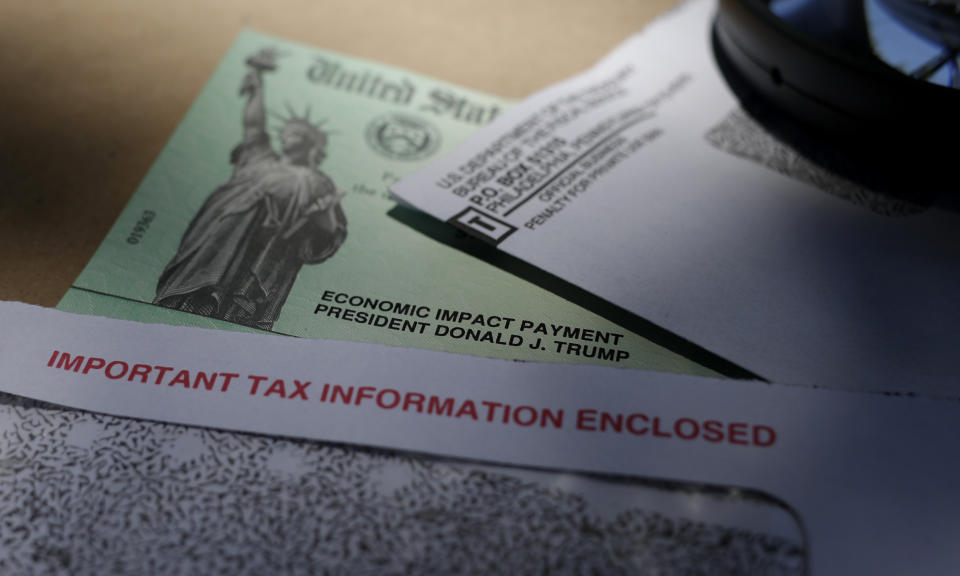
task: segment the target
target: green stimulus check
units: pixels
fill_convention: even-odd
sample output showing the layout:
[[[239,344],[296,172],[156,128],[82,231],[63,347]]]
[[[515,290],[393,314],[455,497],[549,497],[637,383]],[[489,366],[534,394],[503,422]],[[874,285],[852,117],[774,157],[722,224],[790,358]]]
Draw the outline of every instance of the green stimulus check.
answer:
[[[204,88],[95,254],[59,305],[60,309],[135,320],[319,338],[374,342],[512,359],[587,363],[707,374],[711,371],[559,296],[487,262],[469,251],[476,241],[411,210],[396,205],[387,192],[391,184],[447,152],[510,105],[502,99],[390,67],[247,31],[240,35]]]

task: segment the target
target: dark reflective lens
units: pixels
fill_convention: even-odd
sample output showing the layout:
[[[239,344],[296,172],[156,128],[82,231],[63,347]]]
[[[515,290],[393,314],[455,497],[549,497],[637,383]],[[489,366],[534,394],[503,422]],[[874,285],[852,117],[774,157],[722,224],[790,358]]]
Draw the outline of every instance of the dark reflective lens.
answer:
[[[771,11],[799,31],[808,36],[853,56],[865,56],[877,59],[908,76],[943,86],[960,88],[960,65],[957,60],[960,49],[960,0],[771,0],[768,5]]]

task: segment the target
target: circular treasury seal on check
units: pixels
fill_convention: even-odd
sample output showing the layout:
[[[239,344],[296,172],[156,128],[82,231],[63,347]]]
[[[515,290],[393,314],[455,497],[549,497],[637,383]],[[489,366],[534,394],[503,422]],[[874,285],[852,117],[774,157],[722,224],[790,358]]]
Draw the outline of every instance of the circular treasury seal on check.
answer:
[[[403,160],[419,160],[427,157],[434,153],[439,147],[441,140],[440,132],[432,125],[423,119],[413,116],[393,113],[377,117],[371,121],[366,130],[366,138],[368,143],[376,152],[390,159]]]

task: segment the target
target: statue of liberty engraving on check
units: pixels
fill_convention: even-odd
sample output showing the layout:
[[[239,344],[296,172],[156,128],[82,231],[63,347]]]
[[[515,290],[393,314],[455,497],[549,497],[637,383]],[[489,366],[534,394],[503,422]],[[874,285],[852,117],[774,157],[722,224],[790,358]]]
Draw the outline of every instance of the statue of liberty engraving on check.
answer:
[[[328,133],[310,120],[309,106],[301,117],[288,105],[288,117],[277,116],[282,123],[278,135],[281,153],[275,152],[270,143],[264,100],[264,74],[276,70],[279,52],[267,47],[246,59],[248,70],[239,92],[247,99],[243,116],[243,136],[230,155],[233,168],[231,179],[211,193],[184,233],[178,249],[159,278],[154,304],[270,331],[303,264],[317,264],[333,256],[345,240],[348,225],[340,201],[342,196],[331,179],[318,168],[326,156]]]

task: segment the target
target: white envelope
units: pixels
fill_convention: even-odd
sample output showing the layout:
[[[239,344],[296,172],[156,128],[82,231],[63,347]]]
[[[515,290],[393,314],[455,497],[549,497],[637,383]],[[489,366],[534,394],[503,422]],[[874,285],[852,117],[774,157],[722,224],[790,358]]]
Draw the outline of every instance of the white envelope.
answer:
[[[536,94],[475,135],[457,150],[391,188],[398,198],[489,242],[775,382],[874,391],[898,391],[957,396],[960,372],[952,356],[960,337],[960,218],[954,209],[918,206],[886,198],[829,175],[765,133],[745,115],[717,69],[709,40],[715,3],[702,0],[687,3],[628,40],[590,70]]]
[[[73,314],[0,301],[0,390],[57,404],[127,417],[273,435],[308,438],[538,468],[645,478],[709,496],[704,484],[730,495],[758,496],[773,507],[736,506],[721,515],[726,525],[752,526],[790,541],[798,555],[786,570],[769,567],[769,574],[956,574],[960,565],[960,491],[960,461],[950,455],[960,431],[960,404],[954,401],[887,396],[591,366],[514,362],[348,341],[320,341],[139,323]],[[691,498],[681,516],[701,526],[721,519],[707,498]],[[14,457],[8,475],[30,487],[31,474],[49,476],[49,467],[21,468]],[[609,504],[621,508],[630,504],[630,493],[608,489]],[[46,446],[35,428],[14,443]],[[787,549],[773,541],[750,537],[754,544],[775,552]],[[13,506],[11,530],[24,517]],[[756,523],[764,518],[775,522],[765,528]],[[6,551],[0,544],[0,566]]]

